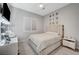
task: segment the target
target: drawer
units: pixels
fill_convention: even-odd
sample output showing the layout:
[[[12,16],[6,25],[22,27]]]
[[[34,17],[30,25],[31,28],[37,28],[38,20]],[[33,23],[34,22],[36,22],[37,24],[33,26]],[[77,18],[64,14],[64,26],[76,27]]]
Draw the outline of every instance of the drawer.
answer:
[[[63,45],[69,47],[73,49],[75,49],[75,42],[71,42],[64,40],[63,41]]]

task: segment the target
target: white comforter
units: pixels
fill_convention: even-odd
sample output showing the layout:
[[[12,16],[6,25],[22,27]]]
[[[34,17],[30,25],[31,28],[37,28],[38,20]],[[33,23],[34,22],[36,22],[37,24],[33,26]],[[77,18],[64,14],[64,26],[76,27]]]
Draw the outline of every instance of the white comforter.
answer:
[[[37,34],[32,34],[29,38],[32,42],[33,40],[33,43],[38,47],[36,47],[38,51],[40,51],[49,46],[52,44],[56,43],[56,42],[60,41],[60,37],[57,33],[51,32],[45,32],[47,33]]]

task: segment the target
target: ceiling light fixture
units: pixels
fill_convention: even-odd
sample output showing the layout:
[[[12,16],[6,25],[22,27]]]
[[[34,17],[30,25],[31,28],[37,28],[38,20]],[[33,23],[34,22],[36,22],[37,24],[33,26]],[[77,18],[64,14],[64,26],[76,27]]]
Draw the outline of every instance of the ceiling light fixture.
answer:
[[[42,4],[39,5],[41,9],[42,8],[45,6]]]
[[[46,7],[42,4],[40,4],[39,7],[44,10],[45,8]]]

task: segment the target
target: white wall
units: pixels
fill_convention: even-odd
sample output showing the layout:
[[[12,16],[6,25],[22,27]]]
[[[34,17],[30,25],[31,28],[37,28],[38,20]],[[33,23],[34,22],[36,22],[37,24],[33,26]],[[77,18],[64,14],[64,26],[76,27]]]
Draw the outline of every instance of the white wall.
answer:
[[[53,12],[52,13],[58,12],[59,13],[58,18],[59,16],[59,22],[60,24],[64,24],[65,35],[66,34],[67,34],[73,37],[79,41],[79,4],[71,4],[65,7],[60,9]],[[48,30],[47,29],[47,28],[49,17],[50,14],[49,14],[45,16],[44,19],[44,31]]]
[[[27,11],[16,8],[10,6],[11,10],[11,20],[10,18],[11,26],[11,30],[16,34],[19,39],[19,41],[23,41],[25,39],[26,41],[26,39],[31,32],[32,30],[31,31],[32,27],[32,20],[35,20],[36,22],[37,30],[33,32],[42,32],[43,30],[43,20],[42,16],[41,16],[28,12]],[[29,29],[29,30],[28,31],[28,29]]]

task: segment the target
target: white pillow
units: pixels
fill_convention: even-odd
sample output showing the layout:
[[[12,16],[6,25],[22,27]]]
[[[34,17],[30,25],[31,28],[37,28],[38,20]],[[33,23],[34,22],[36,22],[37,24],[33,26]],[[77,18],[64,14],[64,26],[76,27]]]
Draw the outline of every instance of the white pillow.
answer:
[[[45,32],[48,34],[54,34],[58,35],[58,33],[54,32]]]

